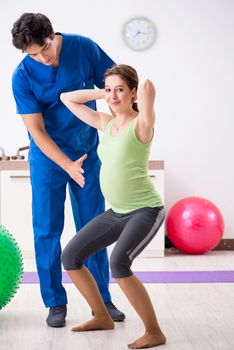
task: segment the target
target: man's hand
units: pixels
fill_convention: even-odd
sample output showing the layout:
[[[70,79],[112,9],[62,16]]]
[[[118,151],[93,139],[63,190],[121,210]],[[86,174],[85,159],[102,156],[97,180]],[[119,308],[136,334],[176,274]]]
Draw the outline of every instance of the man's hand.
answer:
[[[87,158],[87,154],[86,154],[82,156],[82,157],[75,161],[71,163],[70,164],[67,170],[68,173],[72,179],[76,182],[83,188],[85,184],[85,179],[83,175],[84,174],[84,170],[82,169],[83,161]]]

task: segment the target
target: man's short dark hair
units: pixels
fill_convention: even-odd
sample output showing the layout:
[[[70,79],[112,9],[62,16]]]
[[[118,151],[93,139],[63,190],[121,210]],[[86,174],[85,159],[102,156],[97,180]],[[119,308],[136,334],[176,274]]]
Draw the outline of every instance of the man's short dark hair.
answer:
[[[40,13],[23,13],[20,17],[13,25],[12,32],[11,30],[12,36],[12,42],[15,47],[22,50],[24,52],[27,48],[34,44],[40,46],[44,46],[46,38],[51,37],[54,32],[52,25],[49,19],[44,15]]]

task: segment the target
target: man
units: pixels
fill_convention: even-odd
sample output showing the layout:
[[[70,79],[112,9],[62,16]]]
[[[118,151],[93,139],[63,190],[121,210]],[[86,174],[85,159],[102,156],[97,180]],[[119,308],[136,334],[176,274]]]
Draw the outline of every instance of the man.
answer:
[[[108,55],[91,39],[77,35],[55,33],[50,21],[46,16],[39,13],[24,13],[13,25],[12,34],[14,46],[27,54],[15,70],[12,79],[12,86],[18,114],[20,114],[29,134],[30,144],[29,157],[32,192],[32,210],[36,260],[40,283],[41,293],[45,306],[50,308],[46,323],[52,327],[61,327],[65,325],[67,297],[66,292],[61,282],[62,277],[60,256],[61,252],[60,240],[64,223],[64,206],[67,183],[71,198],[74,217],[77,231],[95,217],[104,211],[104,200],[100,190],[99,179],[100,162],[96,150],[99,141],[97,131],[76,118],[60,101],[61,92],[83,88],[103,87],[103,76],[106,69],[111,67],[114,63]],[[93,255],[86,263],[96,280],[107,309],[114,321],[124,321],[125,315],[112,304],[109,289],[109,264],[106,250],[102,250]],[[95,101],[91,101],[89,107],[96,109]],[[83,169],[85,173],[85,187],[84,184]]]

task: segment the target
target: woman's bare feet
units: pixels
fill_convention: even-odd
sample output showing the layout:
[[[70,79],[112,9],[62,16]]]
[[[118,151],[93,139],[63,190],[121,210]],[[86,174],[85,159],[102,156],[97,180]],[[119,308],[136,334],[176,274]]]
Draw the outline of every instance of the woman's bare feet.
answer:
[[[76,326],[72,328],[72,331],[79,332],[97,330],[109,330],[114,328],[114,323],[111,318],[105,317],[100,317],[94,316],[92,319],[80,325]]]
[[[165,344],[166,342],[166,338],[163,333],[150,332],[146,332],[144,335],[132,343],[127,346],[131,349],[138,349],[154,347],[160,345]]]

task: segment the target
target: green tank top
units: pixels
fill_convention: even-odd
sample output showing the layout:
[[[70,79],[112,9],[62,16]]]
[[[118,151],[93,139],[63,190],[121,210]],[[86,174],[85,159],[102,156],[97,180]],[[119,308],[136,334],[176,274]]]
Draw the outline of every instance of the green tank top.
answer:
[[[126,213],[144,207],[158,207],[163,205],[159,195],[156,191],[152,182],[148,175],[148,162],[151,143],[147,144],[141,143],[137,138],[135,132],[135,127],[136,117],[118,135],[111,135],[111,130],[114,120],[113,118],[107,125],[101,141],[98,147],[98,154],[102,163],[100,174],[100,181],[102,193],[111,206],[114,211],[118,213]]]

